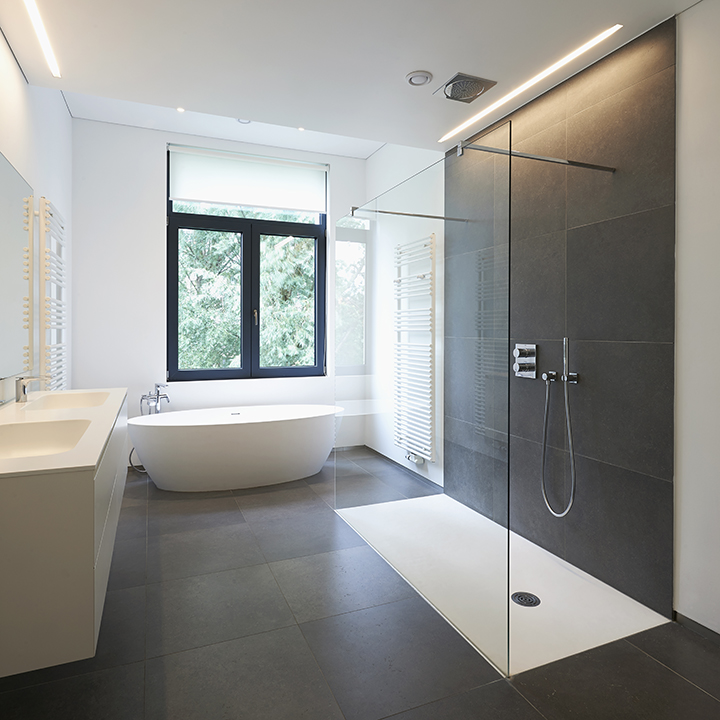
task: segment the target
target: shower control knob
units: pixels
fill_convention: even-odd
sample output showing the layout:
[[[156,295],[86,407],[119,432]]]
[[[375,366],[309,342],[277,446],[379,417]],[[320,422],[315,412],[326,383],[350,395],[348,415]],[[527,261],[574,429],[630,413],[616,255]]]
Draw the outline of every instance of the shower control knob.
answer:
[[[516,374],[519,373],[536,373],[536,367],[534,362],[526,362],[521,364],[516,362],[513,366],[513,370]]]
[[[513,349],[513,354],[515,358],[535,357],[535,350],[530,348],[516,346],[514,350]]]

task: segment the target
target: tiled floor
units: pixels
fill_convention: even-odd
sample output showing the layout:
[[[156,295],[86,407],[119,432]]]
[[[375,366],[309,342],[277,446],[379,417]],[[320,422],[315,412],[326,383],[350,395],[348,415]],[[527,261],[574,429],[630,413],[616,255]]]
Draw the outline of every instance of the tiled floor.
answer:
[[[469,719],[517,720],[615,718],[706,720],[720,717],[720,648],[672,623],[504,680],[326,504],[336,502],[328,471],[313,478],[267,489],[188,496],[161,492],[136,473],[128,478],[97,655],[89,660],[0,679],[0,717],[4,720],[231,720],[378,720],[392,717],[404,720]],[[338,454],[338,506],[371,501],[374,494],[396,499],[436,492],[365,451],[352,451]]]

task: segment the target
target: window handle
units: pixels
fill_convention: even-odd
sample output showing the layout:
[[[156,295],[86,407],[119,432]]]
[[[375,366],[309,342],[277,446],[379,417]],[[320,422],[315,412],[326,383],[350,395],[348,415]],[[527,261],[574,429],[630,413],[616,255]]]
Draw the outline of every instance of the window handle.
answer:
[[[258,313],[257,309],[254,309],[253,312],[255,325],[257,326],[258,324]]]

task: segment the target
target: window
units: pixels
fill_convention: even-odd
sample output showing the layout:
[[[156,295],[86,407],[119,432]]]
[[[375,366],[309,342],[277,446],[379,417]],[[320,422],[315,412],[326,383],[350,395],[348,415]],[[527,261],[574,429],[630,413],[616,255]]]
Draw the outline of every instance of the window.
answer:
[[[315,209],[291,210],[277,209],[256,205],[256,197],[249,197],[254,206],[209,201],[198,192],[193,200],[173,198],[172,165],[175,156],[170,152],[170,192],[168,204],[168,380],[191,380],[320,375],[325,373],[326,214]]]

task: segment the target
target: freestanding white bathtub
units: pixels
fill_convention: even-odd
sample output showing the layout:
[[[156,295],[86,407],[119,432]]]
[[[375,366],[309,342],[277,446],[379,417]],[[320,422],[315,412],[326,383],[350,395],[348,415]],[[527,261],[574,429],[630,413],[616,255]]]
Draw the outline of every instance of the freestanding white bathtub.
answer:
[[[333,447],[336,418],[343,408],[326,405],[269,405],[232,407],[168,412],[128,419],[128,430],[140,460],[155,484],[163,490],[185,492],[236,489],[275,484],[312,476],[320,471]]]

